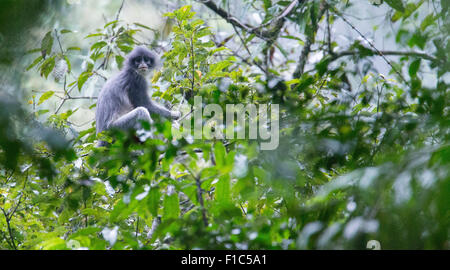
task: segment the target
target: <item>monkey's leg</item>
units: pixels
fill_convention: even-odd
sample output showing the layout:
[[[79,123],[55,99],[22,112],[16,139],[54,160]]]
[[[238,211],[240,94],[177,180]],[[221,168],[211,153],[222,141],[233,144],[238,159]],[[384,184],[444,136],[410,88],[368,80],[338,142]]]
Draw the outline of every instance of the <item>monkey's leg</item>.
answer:
[[[149,113],[147,109],[143,107],[137,107],[137,108],[122,116],[110,124],[108,128],[117,128],[125,130],[133,128],[135,129],[139,129],[140,127],[140,121],[146,121],[151,123],[152,121]]]

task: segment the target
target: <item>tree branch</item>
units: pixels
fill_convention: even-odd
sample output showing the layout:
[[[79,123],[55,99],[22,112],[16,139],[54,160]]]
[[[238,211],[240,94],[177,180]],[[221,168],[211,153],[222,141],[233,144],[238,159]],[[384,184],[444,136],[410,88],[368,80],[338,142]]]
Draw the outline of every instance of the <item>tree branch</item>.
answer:
[[[268,22],[261,25],[253,29],[256,30],[260,28],[268,26],[273,23],[276,24],[290,14],[299,3],[299,0],[294,0],[277,16],[273,19]],[[301,0],[301,2],[304,2],[304,0]]]
[[[230,14],[225,10],[219,7],[211,0],[196,0],[199,2],[203,4],[210,9],[229,23],[242,29],[246,31],[254,34],[259,37],[263,39],[267,39],[266,38],[261,32],[257,32],[253,33],[252,31],[253,27],[247,24],[245,24],[241,22],[235,17]]]
[[[206,214],[206,211],[203,200],[203,194],[202,196],[203,191],[201,187],[201,182],[199,177],[195,177],[195,179],[197,187],[197,198],[200,204],[201,208],[202,217],[203,221],[205,227],[208,227],[208,222]]]
[[[275,25],[274,29],[275,28],[292,12],[298,4],[303,2],[306,0],[294,0],[277,16],[272,20],[266,23],[256,27],[243,23],[233,16],[230,13],[216,5],[212,0],[196,0],[203,4],[214,12],[221,17],[234,26],[239,28],[260,38],[267,41],[274,39],[273,31],[262,29],[270,25]]]
[[[404,83],[408,85],[409,84],[407,80],[404,77],[401,72],[396,69],[390,61],[386,58],[382,52],[378,50],[374,44],[370,41],[351,23],[338,11],[335,9],[332,10],[335,12],[336,16],[337,15],[347,24],[365,40],[373,49],[379,55],[383,58],[383,59],[402,80]]]
[[[413,51],[373,51],[375,57],[376,56],[385,55],[385,56],[389,55],[396,56],[408,56],[421,58],[427,60],[434,62],[439,62],[439,60],[438,59],[424,53],[417,52]],[[360,52],[358,51],[341,51],[343,52],[336,53],[332,55],[331,61],[334,61],[342,57],[349,56],[354,56],[360,54]]]
[[[125,1],[126,0],[123,0],[119,9],[116,15],[116,21],[119,20],[119,17],[123,8]]]
[[[294,70],[293,77],[295,78],[299,78],[304,72],[304,68],[306,64],[309,54],[310,53],[312,44],[314,44],[315,40],[315,36],[318,29],[319,23],[324,14],[328,7],[328,5],[324,2],[326,1],[321,1],[321,3],[316,23],[312,25],[312,31],[311,35],[308,35],[306,41],[299,58],[298,64],[295,71]]]
[[[235,25],[231,25],[238,36],[242,44],[246,50],[249,55],[249,57],[251,60],[246,59],[233,50],[231,50],[234,55],[238,57],[245,63],[250,66],[252,66],[252,64],[256,65],[258,68],[266,74],[267,74],[267,70],[265,69],[258,63],[254,60],[253,61],[252,55],[246,43],[242,36],[239,32]]]
[[[13,247],[16,251],[17,249],[17,247],[15,243],[14,238],[12,231],[12,229],[10,225],[10,220],[11,220],[9,215],[4,209],[0,207],[0,209],[3,213],[5,217],[5,220],[7,224],[8,233],[10,238],[10,241],[12,245],[12,249]]]

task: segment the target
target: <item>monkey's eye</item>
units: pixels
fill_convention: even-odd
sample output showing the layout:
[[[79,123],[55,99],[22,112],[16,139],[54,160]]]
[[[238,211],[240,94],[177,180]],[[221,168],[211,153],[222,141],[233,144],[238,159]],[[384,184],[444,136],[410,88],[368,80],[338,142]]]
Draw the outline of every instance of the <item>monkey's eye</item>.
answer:
[[[153,59],[149,57],[145,57],[144,60],[147,64],[151,66],[153,63]]]

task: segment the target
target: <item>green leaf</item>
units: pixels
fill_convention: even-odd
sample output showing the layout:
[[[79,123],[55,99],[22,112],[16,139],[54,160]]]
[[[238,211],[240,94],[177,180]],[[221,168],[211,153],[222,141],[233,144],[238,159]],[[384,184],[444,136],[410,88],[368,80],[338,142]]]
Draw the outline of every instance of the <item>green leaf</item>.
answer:
[[[98,42],[92,45],[90,49],[92,51],[99,50],[106,46],[108,44],[104,41],[99,41],[101,42]]]
[[[325,74],[328,70],[328,66],[330,62],[330,58],[328,57],[323,58],[320,62],[316,64],[316,68],[318,72],[319,76],[321,76]]]
[[[165,196],[163,204],[164,209],[163,210],[163,220],[179,218],[178,217],[180,213],[179,202],[178,196],[175,192],[174,194]]]
[[[202,37],[211,35],[212,34],[210,30],[206,28],[204,28],[195,33],[195,38],[199,38],[198,39]],[[207,43],[203,43],[203,45],[206,44],[210,43],[209,42]]]
[[[83,72],[79,77],[77,82],[78,84],[78,88],[80,92],[82,88],[85,83],[92,75],[92,73],[90,72]]]
[[[219,72],[233,64],[229,61],[225,60],[223,61],[222,61],[215,63],[210,66],[210,73]]]
[[[289,35],[284,35],[286,36],[280,36],[280,38],[284,38],[288,39],[297,40],[299,44],[300,45],[304,46],[304,42],[301,38]]]
[[[42,248],[45,250],[56,250],[67,249],[66,244],[64,240],[58,237],[54,237],[43,242],[42,244]]]
[[[84,38],[86,39],[87,38],[96,37],[103,36],[107,36],[105,34],[99,33],[96,33],[88,35]]]
[[[118,43],[117,46],[120,50],[126,53],[128,53],[132,51],[133,49],[133,47],[126,45]]]
[[[120,69],[123,65],[123,61],[124,63],[125,58],[119,55],[116,55],[115,58],[117,64]]]
[[[231,191],[230,184],[230,178],[228,174],[220,177],[220,178],[216,185],[215,196],[215,198],[218,202],[223,204],[227,204],[231,203],[231,194],[230,189]]]
[[[84,228],[80,229],[69,237],[71,239],[73,239],[80,236],[86,236],[93,235],[101,231],[103,229],[96,227],[86,227],[88,228]]]
[[[371,56],[375,55],[374,51],[362,45],[359,42],[354,45],[354,47],[358,50],[359,54],[360,57],[364,57]]]
[[[124,203],[123,200],[120,200],[114,207],[110,214],[110,221],[113,223],[120,221],[122,219],[127,217],[134,209],[133,210],[133,205]]]
[[[53,91],[48,91],[44,93],[40,98],[38,102],[38,105],[42,104],[43,102],[53,96],[55,92]]]
[[[115,24],[119,21],[117,20],[113,20],[115,21],[112,21],[104,25],[104,29],[105,29],[110,26]]]
[[[230,51],[228,50],[231,50],[226,47],[222,46],[222,47],[215,48],[210,51],[209,54],[210,55],[212,55],[218,52],[226,50]]]
[[[80,131],[78,135],[77,140],[79,140],[85,136],[86,135],[91,133],[95,133],[95,127],[93,127],[88,129]],[[102,194],[106,192],[103,184],[99,185],[95,185],[94,188],[95,192],[101,195],[105,195],[106,194]]]
[[[405,7],[402,1],[403,0],[385,0],[386,3],[390,6],[396,10],[401,11],[399,12],[403,12],[405,11]]]
[[[96,216],[98,213],[98,211],[92,208],[84,208],[86,209],[82,209],[81,212],[83,215],[92,216]]]
[[[147,197],[147,205],[148,209],[152,215],[153,217],[157,217],[161,194],[160,193],[159,188],[155,187],[152,187],[149,192],[148,196]]]
[[[191,6],[187,5],[185,6],[184,6],[174,12],[175,15],[178,20],[183,21],[192,18],[192,17],[194,14],[194,12],[191,12]]]
[[[40,72],[41,76],[45,76],[46,79],[48,76],[53,70],[55,66],[55,56],[51,57],[44,61],[44,62],[40,67]]]
[[[31,54],[39,52],[41,52],[41,48],[35,48],[37,49],[32,49],[27,51],[26,54]]]
[[[64,54],[64,59],[67,65],[67,72],[70,73],[72,69],[71,63],[67,56],[65,55]]]
[[[192,27],[195,27],[199,25],[203,25],[204,23],[205,22],[201,19],[197,19],[191,22],[191,24]]]
[[[64,29],[59,32],[62,34],[72,33],[72,31],[67,29]]]
[[[36,116],[39,116],[49,112],[49,110],[47,109],[43,110],[39,110],[36,112]]]
[[[423,34],[419,31],[418,31],[413,34],[413,35],[408,41],[408,45],[411,47],[417,46],[421,49],[423,50],[425,47],[428,37],[427,38],[426,34]]]
[[[421,61],[420,57],[419,59],[417,59],[410,64],[409,70],[409,74],[411,77],[415,77],[420,67]]]
[[[32,64],[29,65],[26,69],[26,71],[28,71],[38,64],[41,60],[42,62],[43,57],[41,56],[37,57],[32,63]]]
[[[44,58],[51,53],[53,45],[53,41],[54,41],[52,34],[52,31],[49,31],[42,40],[41,43],[41,53],[43,58]]]
[[[74,51],[81,51],[81,48],[77,47],[71,47],[67,48],[67,51],[73,50]]]
[[[222,143],[220,142],[216,142],[214,146],[214,150],[216,166],[220,167],[225,166],[225,162],[226,150]]]
[[[421,29],[421,31],[425,31],[427,27],[433,24],[436,19],[437,18],[433,15],[435,14],[429,14],[422,22],[420,27]]]
[[[134,23],[134,25],[135,25],[142,28],[152,31],[156,31],[155,30],[145,25],[138,23]]]

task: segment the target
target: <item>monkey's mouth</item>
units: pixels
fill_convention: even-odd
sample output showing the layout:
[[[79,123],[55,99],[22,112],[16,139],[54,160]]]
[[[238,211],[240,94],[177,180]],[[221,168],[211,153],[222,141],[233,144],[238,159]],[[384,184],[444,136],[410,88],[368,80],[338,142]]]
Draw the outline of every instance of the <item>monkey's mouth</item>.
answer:
[[[147,68],[138,68],[137,71],[137,73],[143,76],[147,75],[149,73],[149,69]]]

